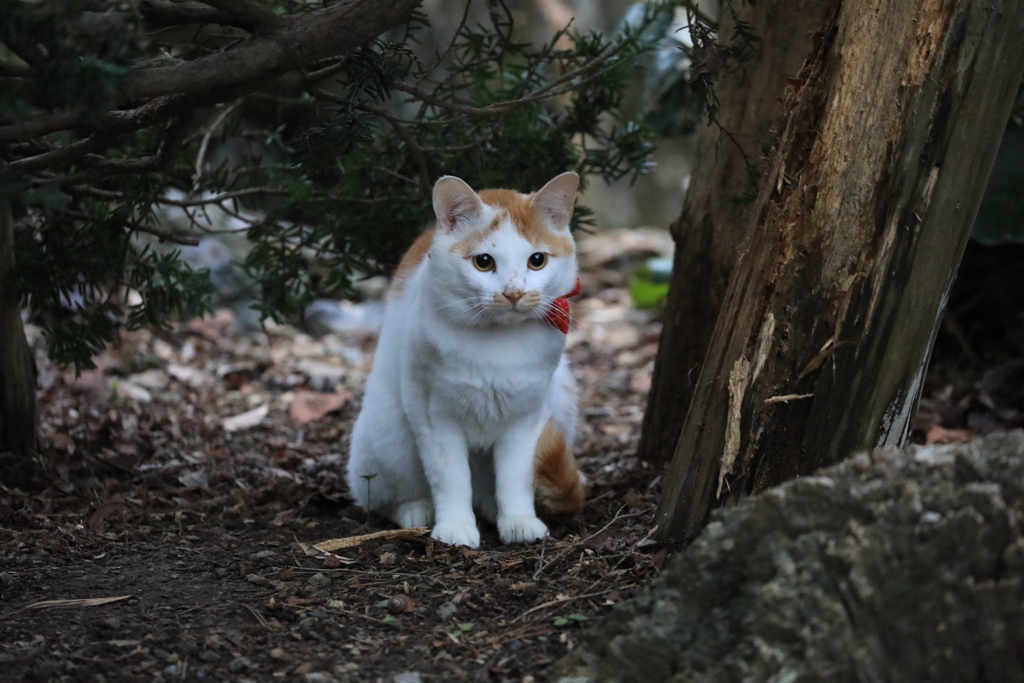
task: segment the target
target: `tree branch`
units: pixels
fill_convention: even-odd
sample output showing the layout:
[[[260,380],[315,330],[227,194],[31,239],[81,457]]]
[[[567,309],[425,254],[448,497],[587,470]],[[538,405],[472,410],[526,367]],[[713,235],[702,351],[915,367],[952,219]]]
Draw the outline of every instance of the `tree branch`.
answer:
[[[54,166],[71,162],[110,143],[112,137],[104,135],[93,135],[85,139],[71,143],[55,149],[9,163],[8,168],[12,170],[28,173]]]
[[[99,170],[109,174],[146,173],[161,170],[169,164],[185,135],[190,117],[184,115],[174,120],[167,126],[156,153],[150,156],[133,159],[111,159],[89,155],[84,158],[82,163],[89,166],[93,170]]]
[[[29,65],[33,67],[39,65],[45,61],[46,55],[37,45],[14,36],[8,36],[5,41],[9,49],[20,58]]]
[[[270,36],[252,40],[242,47],[173,66],[144,69],[135,74],[130,96],[140,99],[180,93],[192,95],[203,95],[244,84],[255,87],[269,79],[327,57],[343,54],[372,40],[387,30],[406,20],[420,0],[398,0],[383,4],[375,0],[340,0],[326,8],[281,21],[281,27]]]
[[[582,83],[593,78],[595,71],[608,60],[616,55],[624,46],[620,45],[606,50],[593,60],[582,67],[570,71],[531,93],[519,98],[491,104],[483,107],[472,107],[436,97],[421,88],[405,83],[395,83],[392,87],[396,90],[409,94],[425,103],[457,113],[472,116],[481,116],[501,113],[525,104],[556,96],[577,88]],[[566,85],[564,89],[558,88]]]
[[[194,247],[200,245],[200,240],[196,238],[177,235],[155,228],[140,225],[136,225],[132,227],[134,231],[149,234],[156,237],[162,242],[168,242],[185,246],[190,246]]]
[[[16,78],[28,76],[31,72],[31,68],[26,65],[8,61],[0,61],[0,77]]]
[[[364,103],[360,106],[367,111],[384,119],[404,142],[417,166],[420,178],[419,183],[425,194],[430,194],[432,183],[426,159],[423,153],[423,149],[398,119],[382,108],[368,103]]]
[[[194,166],[193,187],[198,187],[198,185],[203,173],[203,167],[208,146],[213,134],[233,111],[237,110],[241,105],[241,101],[237,101],[224,109],[211,124],[202,138],[199,150],[197,154]]]
[[[83,166],[88,166],[89,170],[74,175],[49,177],[35,180],[33,184],[38,187],[55,187],[78,186],[96,181],[110,175],[141,174],[160,171],[169,165],[186,134],[190,116],[179,116],[167,126],[156,153],[145,157],[130,159],[109,159],[101,156],[88,154],[83,156],[80,162]]]
[[[288,193],[283,187],[267,186],[265,187],[256,187],[227,192],[212,197],[190,200],[175,200],[163,197],[154,200],[155,203],[180,207],[194,207],[220,203],[228,200],[250,195],[259,194],[265,194],[282,195]]]
[[[69,128],[79,120],[87,109],[83,105],[54,112],[45,112],[23,123],[0,126],[0,143],[12,141],[23,141],[52,132]]]
[[[280,28],[267,37],[258,37],[235,49],[172,66],[141,69],[136,72],[128,99],[152,100],[130,110],[113,110],[97,118],[86,127],[104,133],[129,131],[157,124],[185,111],[234,99],[253,91],[277,76],[329,57],[342,55],[372,40],[382,33],[408,19],[420,0],[395,0],[382,8],[376,0],[340,0],[326,8],[289,19],[280,18]],[[82,124],[88,109],[83,106],[55,112],[43,112],[25,122],[0,127],[0,142],[22,141]],[[149,12],[168,13],[179,17],[202,8],[193,3],[179,5],[160,0],[144,0]],[[202,17],[212,20],[206,10]],[[236,0],[240,4],[252,4]]]

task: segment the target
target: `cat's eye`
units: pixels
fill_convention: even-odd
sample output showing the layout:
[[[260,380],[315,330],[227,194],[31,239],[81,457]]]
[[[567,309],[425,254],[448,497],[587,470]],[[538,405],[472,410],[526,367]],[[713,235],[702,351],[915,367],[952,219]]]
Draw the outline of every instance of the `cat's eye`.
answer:
[[[496,265],[493,257],[488,254],[479,254],[472,257],[472,263],[476,269],[482,272],[494,271]]]
[[[547,254],[540,252],[536,252],[529,257],[528,262],[528,267],[532,270],[540,270],[547,264]]]

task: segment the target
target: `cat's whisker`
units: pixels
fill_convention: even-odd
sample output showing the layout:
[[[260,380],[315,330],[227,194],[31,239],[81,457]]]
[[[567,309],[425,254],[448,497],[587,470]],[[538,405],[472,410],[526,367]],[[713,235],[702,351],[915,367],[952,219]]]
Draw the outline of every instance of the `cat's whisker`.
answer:
[[[479,296],[473,296],[457,300],[436,308],[435,310],[439,311],[466,303],[476,303],[488,299],[489,297],[477,295]]]
[[[555,302],[559,297],[545,297],[549,299],[549,301],[542,301],[542,303],[538,305],[537,309],[542,309],[543,313],[541,317],[545,317],[555,311]],[[565,313],[571,323],[578,323],[582,321],[582,319],[572,316],[570,307],[569,312]]]

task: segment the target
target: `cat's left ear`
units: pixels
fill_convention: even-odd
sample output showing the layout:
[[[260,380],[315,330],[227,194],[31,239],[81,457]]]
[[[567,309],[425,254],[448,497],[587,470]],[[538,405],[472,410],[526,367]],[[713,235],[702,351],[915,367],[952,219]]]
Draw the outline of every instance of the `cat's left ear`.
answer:
[[[462,179],[452,176],[443,176],[436,182],[433,192],[433,205],[438,225],[443,231],[451,233],[461,232],[474,226],[479,219],[483,210],[482,203],[478,195]]]
[[[557,230],[567,229],[572,216],[579,179],[578,174],[570,171],[557,176],[532,196],[530,203],[540,216],[545,219],[551,228]]]

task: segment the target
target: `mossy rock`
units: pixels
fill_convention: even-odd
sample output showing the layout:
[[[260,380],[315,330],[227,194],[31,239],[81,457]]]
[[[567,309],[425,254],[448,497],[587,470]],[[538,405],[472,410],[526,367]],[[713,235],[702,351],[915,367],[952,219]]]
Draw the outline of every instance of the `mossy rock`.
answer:
[[[810,683],[820,681],[1024,681],[1024,542],[1020,520],[1024,518],[1024,431],[996,434],[967,444],[877,450],[745,500],[732,509],[716,512],[710,524],[688,549],[673,559],[660,579],[638,598],[620,605],[556,666],[552,680],[565,682],[760,681]]]

